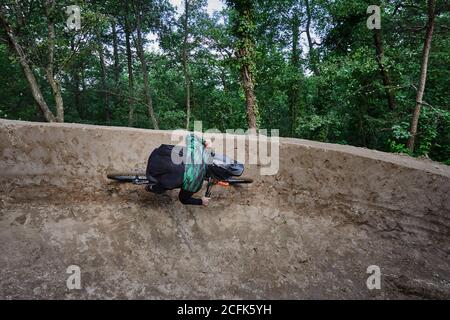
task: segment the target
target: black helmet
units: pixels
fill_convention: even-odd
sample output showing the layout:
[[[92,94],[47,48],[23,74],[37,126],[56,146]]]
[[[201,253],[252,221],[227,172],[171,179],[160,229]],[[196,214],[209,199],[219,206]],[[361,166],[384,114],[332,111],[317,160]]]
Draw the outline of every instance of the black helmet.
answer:
[[[218,154],[214,154],[211,162],[207,166],[207,176],[219,180],[225,180],[232,176],[239,176],[243,174],[244,168],[243,164],[231,159],[225,155]]]

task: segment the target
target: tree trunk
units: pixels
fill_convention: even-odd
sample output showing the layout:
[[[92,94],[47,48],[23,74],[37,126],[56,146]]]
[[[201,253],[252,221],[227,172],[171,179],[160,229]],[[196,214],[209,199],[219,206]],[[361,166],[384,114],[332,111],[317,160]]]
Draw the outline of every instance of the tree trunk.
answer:
[[[74,93],[74,101],[75,107],[79,115],[80,119],[84,119],[84,114],[82,110],[81,104],[80,85],[80,79],[78,65],[74,69],[73,73],[74,83],[73,87]]]
[[[111,119],[111,114],[109,106],[109,97],[106,78],[106,67],[104,59],[103,46],[101,39],[99,39],[98,42],[99,46],[98,49],[100,64],[101,78],[101,82],[104,98],[104,111],[105,119],[108,123]]]
[[[317,53],[314,47],[314,43],[311,36],[311,31],[310,31],[312,19],[310,4],[309,0],[305,0],[307,18],[306,23],[306,32],[309,50],[309,58],[311,66],[313,72],[316,76],[320,75],[320,72],[318,68],[318,58]]]
[[[298,79],[300,68],[299,61],[300,63],[299,51],[298,47],[299,39],[300,33],[299,35],[300,22],[299,15],[295,11],[292,20],[292,46],[291,63],[294,74],[290,84],[289,93],[289,99],[290,115],[291,119],[290,124],[290,132],[291,136],[294,136],[295,130],[295,126],[297,118],[297,113],[299,102],[299,79]]]
[[[81,105],[80,84],[80,74],[79,76],[80,68],[80,61],[76,57],[75,61],[71,70],[73,82],[73,86],[72,88],[74,100],[73,102],[80,118],[81,119],[85,118],[84,117],[84,113],[82,111]],[[75,44],[73,38],[71,41],[71,48],[72,52],[75,52]]]
[[[150,86],[148,76],[147,64],[143,48],[142,32],[141,28],[142,10],[139,1],[136,10],[136,18],[137,26],[136,24],[137,36],[136,47],[137,51],[141,64],[141,68],[143,76],[144,86],[144,91],[146,99],[147,105],[147,111],[154,129],[159,129],[156,117],[154,113],[152,95],[150,90]]]
[[[120,69],[119,60],[118,43],[118,39],[116,22],[114,21],[113,20],[112,27],[113,47],[114,67],[114,78],[115,92],[120,95],[120,87],[119,83],[120,79]],[[114,99],[116,108],[118,105],[118,101],[115,101],[118,99]]]
[[[383,62],[384,52],[381,36],[381,29],[374,29],[374,37],[376,52],[376,58],[379,68],[380,73],[382,77],[389,109],[394,110],[395,108],[395,98],[391,83],[389,74],[384,66]]]
[[[134,92],[134,84],[132,64],[132,56],[130,40],[130,26],[127,16],[125,19],[125,31],[126,49],[127,57],[128,77],[129,97],[130,97],[128,101],[129,109],[129,119],[128,124],[131,128],[134,124],[134,106],[133,102]]]
[[[424,92],[427,78],[427,74],[429,55],[435,23],[435,18],[436,0],[428,0],[428,17],[426,33],[423,50],[420,78],[419,85],[417,90],[416,99],[416,103],[412,118],[410,129],[410,136],[408,140],[407,145],[408,149],[412,152],[414,151],[415,141],[420,113],[421,107],[423,100]]]
[[[183,69],[185,84],[185,93],[186,115],[186,129],[189,129],[191,107],[190,106],[190,78],[188,62],[188,38],[189,32],[188,28],[189,10],[189,1],[185,0],[185,15],[183,23],[184,27],[183,51],[182,56]]]
[[[48,32],[48,64],[46,69],[46,73],[48,81],[51,87],[55,101],[56,107],[56,120],[59,122],[64,122],[64,109],[63,102],[59,80],[55,77],[54,70],[54,55],[55,39],[56,35],[55,32],[54,23],[51,16],[54,8],[54,0],[48,0],[46,4],[46,9]]]
[[[43,115],[47,122],[55,122],[56,118],[55,117],[49,108],[43,97],[41,90],[36,79],[23,49],[19,43],[11,27],[7,21],[4,15],[4,8],[2,5],[0,8],[0,21],[4,28],[6,34],[8,38],[10,44],[14,50],[19,60],[19,62],[23,70],[30,87],[33,97],[40,109]]]
[[[84,103],[86,99],[85,100],[86,86],[86,78],[85,67],[85,63],[82,59],[80,62],[80,72],[81,76],[80,83],[81,87],[80,96],[80,103],[82,107],[81,110],[83,114],[83,115],[86,119],[89,118],[89,110],[86,108]]]
[[[249,129],[254,129],[258,128],[257,117],[257,100],[254,91],[254,82],[252,73],[250,67],[248,63],[242,63],[240,69],[243,86],[244,91],[246,99],[247,119]],[[241,59],[245,59],[248,55],[245,49],[241,49],[239,55]]]
[[[253,51],[255,46],[254,36],[253,35],[255,30],[254,17],[254,2],[246,0],[227,0],[227,2],[237,13],[234,19],[233,31],[238,40],[236,53],[240,67],[240,71],[242,84],[245,95],[246,101],[247,120],[249,129],[257,129],[259,125],[259,117],[257,100],[254,90],[254,81],[252,68],[254,64],[254,55]]]

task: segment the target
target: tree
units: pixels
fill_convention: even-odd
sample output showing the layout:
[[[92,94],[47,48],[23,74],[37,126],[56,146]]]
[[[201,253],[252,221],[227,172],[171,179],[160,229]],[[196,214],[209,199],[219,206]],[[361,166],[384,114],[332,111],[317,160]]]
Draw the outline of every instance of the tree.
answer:
[[[114,69],[114,77],[115,89],[117,93],[119,93],[120,83],[120,71],[119,50],[119,41],[117,27],[116,19],[114,17],[112,20],[111,27],[112,35],[113,47]]]
[[[104,57],[104,51],[103,44],[101,40],[101,37],[99,37],[99,41],[98,52],[100,65],[101,77],[101,83],[104,99],[104,111],[105,119],[108,123],[111,119],[111,113],[109,103],[109,92],[107,84],[106,67],[106,65]]]
[[[93,47],[95,34],[93,30],[104,21],[99,14],[94,19],[91,13],[95,6],[85,2],[85,11],[83,27],[78,31],[71,31],[66,28],[66,22],[65,5],[58,3],[53,0],[41,0],[39,1],[10,1],[6,4],[1,4],[1,23],[6,34],[10,45],[22,68],[29,84],[32,94],[46,121],[54,121],[63,122],[65,117],[65,111],[62,87],[62,81],[72,72],[67,72],[78,54],[85,48]],[[49,103],[49,94],[54,102],[53,110]],[[75,39],[76,45],[71,45]],[[46,79],[45,84],[41,77]]]
[[[151,120],[154,129],[159,129],[157,120],[154,111],[153,106],[153,102],[148,75],[148,69],[143,46],[142,27],[142,18],[144,14],[144,9],[142,5],[141,0],[133,1],[136,20],[136,26],[137,38],[135,41],[136,49],[139,59],[141,63],[141,69],[143,77],[144,83],[144,91],[147,104],[148,115]]]
[[[258,102],[257,101],[254,88],[254,51],[255,47],[254,36],[254,31],[255,27],[254,22],[254,2],[251,0],[227,0],[227,2],[235,11],[233,17],[233,32],[237,39],[236,48],[236,55],[240,66],[241,80],[246,99],[247,119],[248,126],[250,129],[254,129],[258,128],[259,124]]]
[[[306,26],[305,30],[307,37],[308,44],[309,50],[309,56],[311,67],[313,71],[316,76],[320,75],[320,73],[318,67],[319,60],[318,57],[317,52],[314,46],[315,42],[312,38],[311,34],[312,16],[312,7],[313,3],[310,3],[310,0],[305,0],[306,16]]]
[[[133,64],[133,57],[131,49],[131,37],[132,31],[131,26],[130,19],[128,15],[129,11],[127,2],[124,20],[124,28],[126,48],[127,63],[128,77],[128,102],[129,106],[128,115],[128,126],[133,126],[135,121],[134,116],[134,87]]]
[[[297,121],[299,102],[300,78],[299,80],[300,70],[300,54],[298,46],[299,46],[300,30],[300,19],[298,11],[294,9],[295,10],[292,17],[292,44],[291,63],[293,71],[292,79],[290,85],[289,94],[290,114],[291,118],[290,125],[290,132],[291,136],[295,136],[295,128]]]
[[[10,43],[16,54],[19,60],[21,66],[31,89],[33,97],[38,105],[45,118],[48,122],[52,122],[60,120],[62,116],[56,117],[54,116],[44,99],[42,92],[30,65],[29,60],[24,50],[18,40],[13,29],[7,20],[6,15],[6,9],[4,5],[0,5],[0,20]]]
[[[381,29],[374,29],[374,40],[376,51],[376,58],[379,68],[379,70],[383,80],[383,84],[385,88],[386,96],[388,105],[391,110],[395,110],[395,97],[391,81],[390,76],[383,62],[384,52],[381,34]]]
[[[411,122],[410,131],[410,136],[408,140],[407,145],[408,149],[412,152],[414,151],[415,140],[417,132],[417,128],[422,104],[423,104],[423,99],[427,77],[428,66],[429,56],[434,29],[435,26],[436,2],[435,0],[427,0],[428,18],[422,56],[422,61],[420,75],[419,85],[417,89],[416,102]]]
[[[55,4],[54,0],[46,0],[45,7],[46,16],[47,20],[48,36],[48,64],[46,70],[47,79],[52,89],[56,106],[56,120],[59,122],[64,122],[64,105],[61,90],[60,82],[57,76],[54,71],[55,67],[55,61],[54,57],[55,53],[55,43],[56,37],[54,21],[55,9]]]
[[[189,50],[188,46],[189,28],[190,0],[184,0],[184,5],[185,9],[183,23],[184,34],[183,39],[182,60],[185,86],[186,120],[186,129],[189,129],[190,115],[190,92],[191,82],[189,68]]]

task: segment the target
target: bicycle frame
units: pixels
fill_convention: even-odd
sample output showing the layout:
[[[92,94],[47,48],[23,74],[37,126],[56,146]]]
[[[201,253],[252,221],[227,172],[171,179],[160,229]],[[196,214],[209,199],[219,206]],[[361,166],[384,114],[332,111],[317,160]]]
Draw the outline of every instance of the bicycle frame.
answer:
[[[120,174],[115,177],[122,177],[127,178],[125,182],[129,182],[135,185],[155,185],[157,182],[156,178],[150,179],[143,174]],[[210,177],[205,179],[207,182],[207,187],[205,193],[205,197],[210,197],[212,188],[215,185],[224,186],[222,187],[227,187],[232,184],[236,184],[236,181],[232,179],[229,181],[221,181]],[[248,183],[253,181],[248,179],[247,178],[247,182],[241,181],[237,182],[238,183]],[[111,178],[111,179],[115,179],[113,174]]]

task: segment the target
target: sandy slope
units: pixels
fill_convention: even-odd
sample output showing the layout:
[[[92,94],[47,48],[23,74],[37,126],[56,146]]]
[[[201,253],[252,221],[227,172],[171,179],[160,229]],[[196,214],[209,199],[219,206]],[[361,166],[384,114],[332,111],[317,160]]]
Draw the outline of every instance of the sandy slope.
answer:
[[[365,149],[293,139],[281,139],[280,169],[275,176],[260,176],[259,166],[248,166],[245,174],[256,179],[252,186],[214,190],[210,208],[187,207],[178,203],[176,190],[161,196],[146,193],[140,187],[122,185],[106,180],[106,171],[144,168],[148,153],[161,143],[170,143],[170,132],[67,124],[47,124],[0,120],[0,298],[323,298],[450,298],[450,168],[444,165]],[[369,291],[366,286],[368,265],[379,265],[382,273],[382,289]],[[81,268],[82,290],[68,290],[66,268],[74,264]]]

